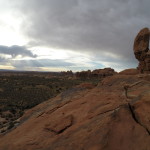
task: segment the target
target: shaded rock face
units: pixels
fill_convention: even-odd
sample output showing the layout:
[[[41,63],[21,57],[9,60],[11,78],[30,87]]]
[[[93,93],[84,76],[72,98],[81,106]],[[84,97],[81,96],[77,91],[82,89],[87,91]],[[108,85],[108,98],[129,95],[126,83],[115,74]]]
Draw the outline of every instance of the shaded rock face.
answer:
[[[0,136],[0,149],[3,150],[150,150],[150,80],[150,76],[144,74],[142,75],[116,75],[105,78],[97,87],[89,90],[81,87],[70,89],[54,98],[47,101],[27,111],[21,119],[20,119],[22,123],[15,129],[8,133]]]
[[[150,73],[150,58],[149,43],[150,32],[148,28],[145,28],[141,30],[136,37],[134,43],[134,52],[136,59],[138,59],[139,62],[138,69],[140,73]]]

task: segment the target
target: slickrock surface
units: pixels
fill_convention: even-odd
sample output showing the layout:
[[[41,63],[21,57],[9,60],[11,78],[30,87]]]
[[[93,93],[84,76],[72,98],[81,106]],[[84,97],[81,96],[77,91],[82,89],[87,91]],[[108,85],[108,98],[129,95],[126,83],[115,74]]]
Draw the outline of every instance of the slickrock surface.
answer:
[[[21,119],[21,123],[16,128],[4,135],[1,135],[0,140],[0,149],[5,150],[150,150],[150,76],[146,75],[115,75],[104,79],[98,86],[92,89],[77,87],[69,90],[48,101],[41,104],[32,109],[27,111]]]
[[[133,68],[129,69],[126,69],[120,72],[119,73],[119,74],[124,75],[135,75],[139,74],[138,70]]]

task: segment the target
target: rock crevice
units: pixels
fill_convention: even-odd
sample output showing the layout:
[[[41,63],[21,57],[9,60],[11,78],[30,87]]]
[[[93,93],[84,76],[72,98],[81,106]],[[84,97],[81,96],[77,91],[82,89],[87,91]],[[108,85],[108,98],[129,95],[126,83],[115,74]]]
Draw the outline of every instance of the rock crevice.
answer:
[[[149,130],[144,124],[145,123],[141,123],[141,122],[136,115],[136,113],[134,111],[134,105],[133,107],[131,103],[132,101],[132,100],[134,97],[132,96],[133,97],[129,96],[128,92],[129,88],[131,88],[138,85],[139,84],[143,82],[142,80],[137,82],[136,82],[132,84],[128,84],[124,85],[125,94],[126,98],[126,101],[128,105],[130,111],[132,115],[132,117],[135,121],[135,122],[141,126],[146,130],[149,135],[150,135],[150,131]],[[131,99],[131,100],[130,102],[128,99]]]
[[[150,136],[150,131],[147,129],[149,128],[147,128],[141,123],[140,122],[136,116],[136,114],[135,114],[133,106],[129,103],[128,102],[128,106],[130,111],[132,115],[132,117],[136,123],[143,127]]]

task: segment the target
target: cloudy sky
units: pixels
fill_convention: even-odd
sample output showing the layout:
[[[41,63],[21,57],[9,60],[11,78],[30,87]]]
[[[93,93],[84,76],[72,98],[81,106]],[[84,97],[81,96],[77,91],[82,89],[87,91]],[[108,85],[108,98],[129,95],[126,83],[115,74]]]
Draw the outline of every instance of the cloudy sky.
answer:
[[[28,70],[47,71],[55,71],[70,70],[77,71],[91,69],[91,70],[100,68],[111,67],[118,71],[128,68],[136,67],[138,63],[133,54],[133,45],[134,39],[139,30],[145,27],[150,27],[150,0],[0,0],[0,69]]]

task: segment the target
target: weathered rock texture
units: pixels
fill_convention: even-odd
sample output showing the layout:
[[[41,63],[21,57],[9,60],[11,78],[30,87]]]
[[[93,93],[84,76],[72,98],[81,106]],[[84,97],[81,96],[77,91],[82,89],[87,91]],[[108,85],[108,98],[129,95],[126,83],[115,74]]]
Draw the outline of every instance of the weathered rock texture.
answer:
[[[148,28],[145,28],[141,30],[136,37],[134,43],[134,53],[137,60],[138,58],[139,64],[138,69],[140,73],[150,73],[150,58],[149,43],[150,32]]]
[[[39,105],[32,109],[27,111],[21,119],[21,124],[6,134],[0,136],[0,149],[3,150],[150,150],[150,80],[150,76],[140,75],[114,75],[106,78],[96,87],[92,89],[78,87],[68,90],[54,98]]]

